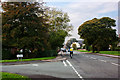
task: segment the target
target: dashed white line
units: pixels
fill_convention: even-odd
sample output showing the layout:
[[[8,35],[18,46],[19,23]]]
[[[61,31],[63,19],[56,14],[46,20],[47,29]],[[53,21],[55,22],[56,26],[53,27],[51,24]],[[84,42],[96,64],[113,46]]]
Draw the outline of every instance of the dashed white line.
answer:
[[[31,64],[34,66],[38,66],[38,64]]]
[[[66,66],[68,65],[64,62],[66,61],[63,61],[64,66]]]
[[[120,66],[120,65],[115,63],[110,63],[114,65]]]
[[[107,61],[104,60],[99,60],[105,62]]]
[[[96,59],[97,58],[91,57],[92,59]]]
[[[95,59],[97,58],[93,58],[91,59]]]
[[[83,78],[77,71],[68,60],[66,60],[67,62],[73,69],[76,73],[80,79],[85,80]]]

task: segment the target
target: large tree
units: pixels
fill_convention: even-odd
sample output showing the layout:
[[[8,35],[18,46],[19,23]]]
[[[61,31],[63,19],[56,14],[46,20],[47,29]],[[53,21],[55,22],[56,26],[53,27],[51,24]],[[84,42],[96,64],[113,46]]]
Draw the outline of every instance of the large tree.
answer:
[[[3,31],[2,29],[3,39],[2,37],[3,41],[3,48],[4,46],[11,47],[9,46],[20,48],[22,48],[24,52],[25,49],[31,49],[31,47],[33,51],[35,49],[39,50],[43,50],[49,47],[45,47],[49,44],[47,42],[48,34],[48,30],[49,26],[47,22],[48,20],[44,17],[46,17],[45,13],[44,15],[45,9],[41,7],[43,7],[43,3],[33,2],[4,2],[3,4],[2,2],[2,7],[3,11],[2,16],[2,27]],[[37,14],[42,14],[40,15]]]
[[[108,17],[104,17],[99,19],[95,18],[91,20],[89,20],[85,22],[80,26],[79,25],[78,32],[78,33],[82,39],[84,39],[85,44],[88,46],[89,46],[91,45],[92,47],[93,53],[96,47],[98,52],[100,50],[104,50],[108,49],[109,45],[113,45],[117,40],[116,30],[111,28],[116,26],[115,24],[115,20]]]
[[[77,38],[71,38],[71,39],[67,41],[66,46],[67,48],[71,48],[70,47],[73,42],[79,42],[75,39]]]
[[[70,23],[69,25],[70,20],[68,14],[61,11],[62,10],[58,10],[56,9],[52,8],[50,9],[46,12],[48,15],[48,19],[49,19],[48,23],[50,24],[50,30],[49,28],[50,32],[49,30],[50,36],[49,37],[49,41],[51,45],[51,47],[52,49],[56,49],[58,47],[62,47],[63,44],[66,36],[69,36],[68,32],[72,30],[73,28],[73,27]]]

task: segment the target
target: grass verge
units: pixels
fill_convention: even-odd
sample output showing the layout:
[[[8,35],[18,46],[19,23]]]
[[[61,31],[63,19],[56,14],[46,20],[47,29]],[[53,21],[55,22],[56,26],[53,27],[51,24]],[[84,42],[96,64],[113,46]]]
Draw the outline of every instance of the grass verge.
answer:
[[[120,56],[120,51],[101,51],[98,53],[102,54],[104,54],[115,55]]]
[[[32,80],[26,76],[21,76],[23,75],[16,74],[5,72],[0,72],[1,76],[2,74],[2,79],[0,80]]]
[[[53,59],[57,57],[44,57],[42,58],[36,58],[26,59],[22,59],[22,61],[31,61],[40,60],[44,60]],[[21,60],[18,61],[18,59],[13,59],[15,60],[0,60],[0,62],[4,63],[5,62],[20,62]]]
[[[120,51],[101,51],[98,53],[102,54],[104,54],[115,55],[120,56]],[[85,52],[92,53],[92,51],[82,50],[75,50],[81,52]],[[95,52],[96,52],[96,51],[95,50]]]
[[[81,52],[85,52],[92,53],[92,51],[82,50],[75,50]]]

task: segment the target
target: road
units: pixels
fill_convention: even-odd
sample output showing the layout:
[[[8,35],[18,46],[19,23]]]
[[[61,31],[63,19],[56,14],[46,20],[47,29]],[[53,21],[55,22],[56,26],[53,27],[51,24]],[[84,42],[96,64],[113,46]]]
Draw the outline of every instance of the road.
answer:
[[[120,65],[118,63],[118,59],[116,58],[114,58],[102,56],[90,54],[87,54],[78,52],[74,52],[74,55],[72,59],[69,57],[69,53],[64,53],[63,57],[66,57],[67,59],[67,60],[55,62],[42,62],[29,64],[13,65],[3,65],[2,67],[2,71],[7,72],[22,74],[27,75],[47,75],[60,78],[64,78],[69,80],[71,78],[77,80],[75,79],[82,80],[103,80],[104,77],[105,79],[106,80],[118,80],[118,70]]]

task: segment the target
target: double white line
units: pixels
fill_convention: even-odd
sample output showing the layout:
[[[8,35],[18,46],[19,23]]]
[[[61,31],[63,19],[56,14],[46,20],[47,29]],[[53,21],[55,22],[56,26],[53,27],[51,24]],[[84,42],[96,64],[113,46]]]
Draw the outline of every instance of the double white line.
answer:
[[[83,78],[77,71],[73,66],[68,60],[66,60],[67,64],[68,62],[69,66],[73,67],[72,68],[81,80],[85,80]],[[67,65],[64,60],[63,62],[64,66],[68,66]]]

